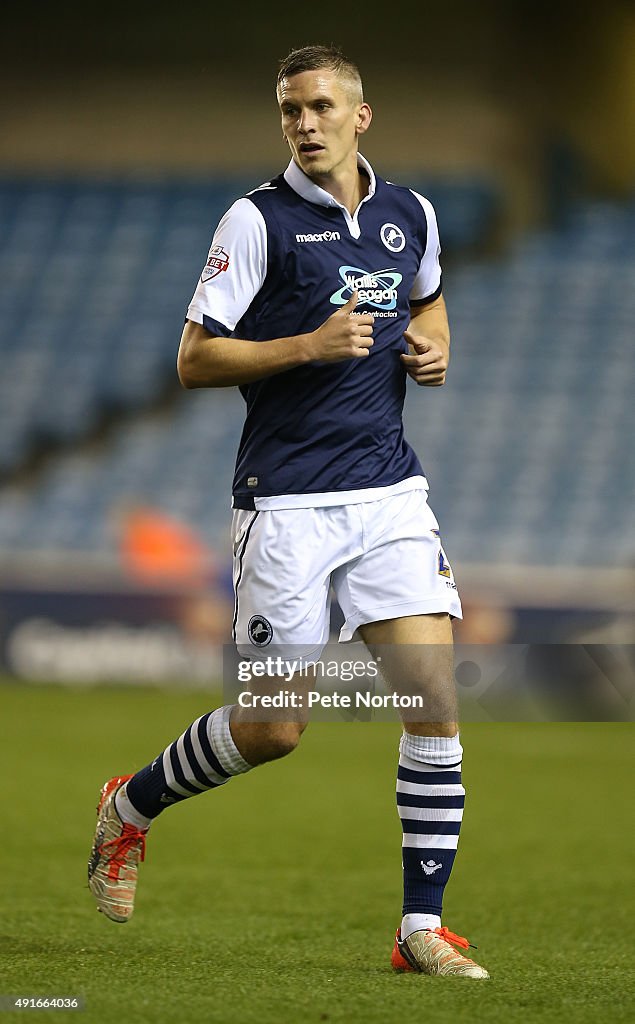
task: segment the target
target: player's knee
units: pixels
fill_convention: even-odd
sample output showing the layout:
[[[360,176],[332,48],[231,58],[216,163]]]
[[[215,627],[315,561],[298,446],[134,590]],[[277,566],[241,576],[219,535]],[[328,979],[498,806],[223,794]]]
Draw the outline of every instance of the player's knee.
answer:
[[[305,726],[305,724],[292,722],[294,723],[279,723],[271,724],[262,740],[263,750],[267,760],[272,760],[282,758],[293,752],[298,745]]]

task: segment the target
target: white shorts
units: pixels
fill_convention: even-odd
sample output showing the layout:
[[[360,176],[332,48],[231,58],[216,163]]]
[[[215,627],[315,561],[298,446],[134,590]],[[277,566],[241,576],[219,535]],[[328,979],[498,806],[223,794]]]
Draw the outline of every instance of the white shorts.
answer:
[[[287,656],[291,645],[294,657],[318,658],[329,638],[331,587],[346,618],[338,639],[342,642],[358,639],[356,628],[365,623],[419,614],[446,612],[460,619],[461,606],[452,571],[441,546],[438,523],[427,502],[427,491],[420,489],[358,504],[325,507],[260,511],[234,510],[232,525],[233,567],[235,598],[233,636],[241,657]]]

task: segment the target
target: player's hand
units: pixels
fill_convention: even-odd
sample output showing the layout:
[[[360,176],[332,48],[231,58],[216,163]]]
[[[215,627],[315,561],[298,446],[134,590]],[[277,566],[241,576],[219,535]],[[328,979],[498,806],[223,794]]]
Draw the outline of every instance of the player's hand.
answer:
[[[410,347],[410,354],[401,354],[401,361],[405,366],[410,377],[420,386],[440,386],[445,383],[448,361],[447,354],[439,343],[433,340],[420,337],[418,338],[407,331],[403,333]]]
[[[370,313],[355,314],[354,310],[358,300],[358,293],[355,289],[347,302],[335,312],[315,331],[309,335],[311,359],[327,362],[335,362],[353,358],[367,357],[373,342],[372,334],[374,319]]]

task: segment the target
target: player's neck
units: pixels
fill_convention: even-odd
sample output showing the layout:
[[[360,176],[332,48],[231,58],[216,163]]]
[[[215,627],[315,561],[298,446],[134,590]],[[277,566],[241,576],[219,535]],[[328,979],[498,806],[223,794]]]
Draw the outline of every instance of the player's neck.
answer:
[[[353,215],[364,197],[368,194],[370,182],[368,176],[357,163],[357,157],[355,153],[354,163],[347,166],[336,169],[328,175],[315,176],[312,180],[331,195]]]

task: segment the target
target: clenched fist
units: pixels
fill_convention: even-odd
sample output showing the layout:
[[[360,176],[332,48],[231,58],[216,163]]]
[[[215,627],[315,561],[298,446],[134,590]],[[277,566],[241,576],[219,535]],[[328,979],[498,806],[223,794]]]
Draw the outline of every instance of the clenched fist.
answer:
[[[410,377],[420,386],[442,386],[445,382],[448,361],[447,354],[438,341],[419,337],[419,339],[406,330],[404,334],[410,348],[409,354],[401,354],[401,360],[405,366]]]
[[[353,358],[367,357],[373,342],[372,332],[374,320],[372,315],[367,313],[359,314],[354,313],[358,298],[358,292],[354,291],[348,301],[328,318],[322,325],[309,335],[311,358],[316,361],[335,362]]]

